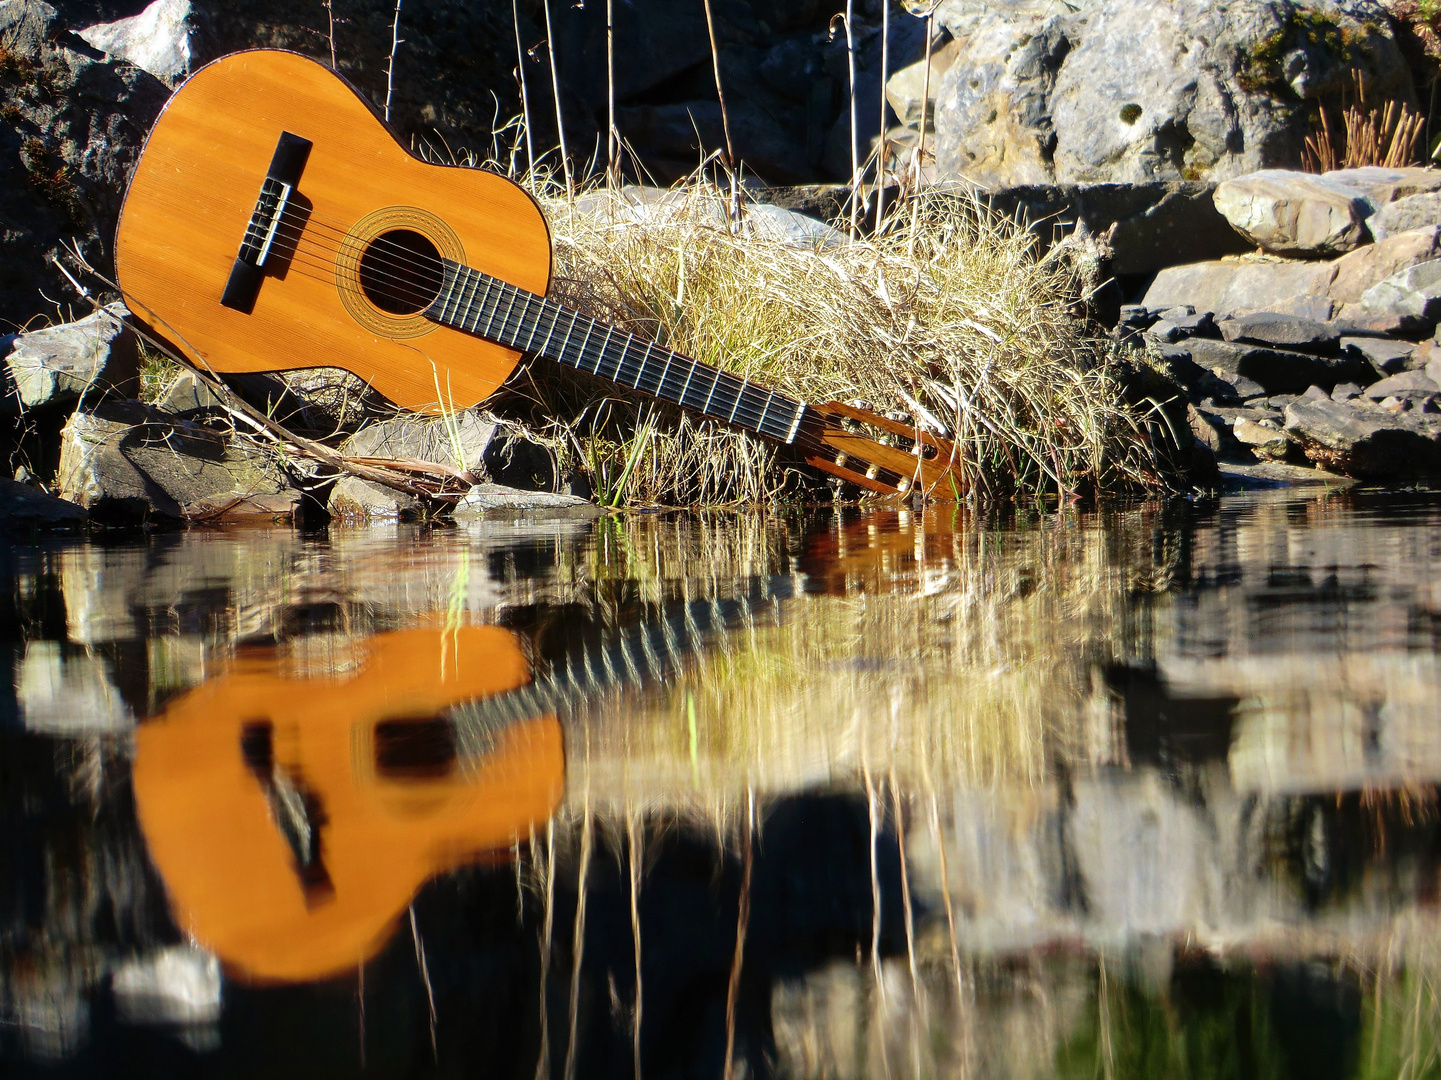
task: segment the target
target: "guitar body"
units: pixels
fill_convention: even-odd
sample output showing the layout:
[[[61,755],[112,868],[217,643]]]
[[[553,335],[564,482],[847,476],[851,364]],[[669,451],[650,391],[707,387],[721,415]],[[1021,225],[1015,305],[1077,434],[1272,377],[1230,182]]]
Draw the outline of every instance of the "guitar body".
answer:
[[[524,190],[492,172],[424,163],[404,149],[356,91],[326,67],[297,54],[263,49],[226,56],[200,70],[173,96],[152,130],[124,202],[115,244],[118,281],[132,312],[156,334],[204,360],[215,372],[249,372],[332,365],[350,370],[398,405],[419,411],[467,407],[487,397],[512,372],[520,353],[411,314],[396,314],[373,304],[355,280],[358,254],[377,239],[400,230],[421,234],[442,254],[531,292],[545,294],[550,274],[550,237],[542,212]],[[280,235],[277,246],[284,256],[287,239],[300,240],[295,250],[268,267],[248,314],[220,303],[278,141],[285,131],[312,143],[298,186],[295,236]]]
[[[456,705],[511,690],[529,681],[528,666],[512,634],[497,627],[462,627],[452,630],[405,630],[374,637],[359,671],[335,678],[288,679],[265,667],[237,668],[187,693],[137,730],[133,780],[138,816],[153,862],[163,878],[177,923],[242,979],[299,982],[351,971],[382,948],[417,889],[434,875],[499,854],[553,814],[564,791],[562,730],[554,714],[525,719],[498,732],[486,753],[468,761],[434,742],[443,712]]]

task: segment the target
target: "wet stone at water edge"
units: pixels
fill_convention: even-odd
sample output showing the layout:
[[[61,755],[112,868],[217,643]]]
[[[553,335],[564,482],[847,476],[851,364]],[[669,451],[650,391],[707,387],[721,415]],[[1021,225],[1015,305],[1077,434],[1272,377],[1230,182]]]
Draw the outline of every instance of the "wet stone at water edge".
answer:
[[[980,517],[958,507],[788,515],[636,514],[604,518],[478,514],[451,525],[241,529],[98,541],[22,534],[3,547],[5,682],[0,687],[0,813],[5,817],[0,1057],[6,1076],[284,1075],[723,1076],[882,1076],[1155,1077],[1158,1061],[1187,1060],[1188,1076],[1396,1077],[1434,1052],[1437,964],[1431,899],[1439,862],[1441,497],[1425,491],[1379,493],[1333,478],[1310,486],[1254,490],[1204,502]],[[1196,412],[1273,460],[1254,476],[1283,475],[1302,418],[1365,395],[1347,387]]]

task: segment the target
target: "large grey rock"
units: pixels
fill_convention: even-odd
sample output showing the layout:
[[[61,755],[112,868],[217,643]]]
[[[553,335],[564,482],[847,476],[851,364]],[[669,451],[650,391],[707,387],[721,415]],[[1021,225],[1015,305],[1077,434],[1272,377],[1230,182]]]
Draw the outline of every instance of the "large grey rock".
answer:
[[[528,491],[492,484],[481,484],[474,487],[454,508],[454,518],[462,521],[491,515],[536,514],[575,517],[599,517],[605,512],[585,498],[563,493]]]
[[[499,427],[498,423],[473,409],[456,412],[449,423],[446,419],[409,416],[379,422],[363,428],[342,443],[338,450],[346,457],[407,459],[431,463],[480,474],[484,472],[484,456]]]
[[[1335,179],[1282,170],[1264,170],[1221,182],[1213,195],[1218,210],[1238,233],[1272,254],[1307,257],[1332,256],[1353,250],[1369,240],[1364,222],[1373,209],[1362,190]]]
[[[63,429],[57,487],[61,496],[87,509],[96,520],[131,524],[151,518],[189,521],[289,517],[303,497],[275,456],[242,439],[227,436],[135,402],[108,401],[75,413]]]
[[[1306,351],[1327,351],[1338,343],[1339,335],[1335,328],[1329,324],[1295,316],[1268,312],[1255,312],[1222,321],[1219,325],[1221,336],[1227,341],[1252,343]]]
[[[421,501],[401,491],[351,475],[347,475],[340,478],[330,490],[326,509],[333,518],[348,522],[376,522],[419,517],[426,509]]]
[[[1323,174],[1323,178],[1337,180],[1362,190],[1369,201],[1379,208],[1398,200],[1421,193],[1441,191],[1441,170],[1417,167],[1392,168],[1381,166],[1367,166],[1357,168],[1334,170]]]
[[[1030,185],[987,192],[984,198],[994,207],[1032,227],[1045,241],[1080,222],[1094,235],[1105,235],[1113,253],[1110,271],[1116,274],[1142,274],[1177,265],[1215,259],[1249,250],[1247,244],[1227,226],[1211,199],[1214,184],[1182,181],[1159,181],[1151,183],[1129,184]]]
[[[992,187],[1031,183],[1221,179],[1269,167],[1298,164],[1316,100],[1335,100],[1359,69],[1376,101],[1392,96],[1414,103],[1410,74],[1381,8],[1365,0],[1317,4],[1270,0],[1167,0],[1098,0],[1072,5],[948,4],[940,18],[964,44],[937,91],[937,167],[942,177],[965,176]]]
[[[111,246],[124,188],[147,132],[169,94],[164,82],[125,61],[103,58],[78,38],[68,34],[53,8],[39,0],[0,0],[0,36],[10,60],[0,78],[0,207],[0,324],[24,325],[36,315],[55,311],[51,302],[74,302],[73,288],[50,260],[62,254],[62,243],[74,239],[95,266],[113,277]]]
[[[1405,197],[1385,205],[1367,220],[1367,226],[1373,237],[1378,241],[1414,230],[1432,228],[1441,225],[1441,192],[1434,191]]]
[[[1391,276],[1412,266],[1441,257],[1441,228],[1430,226],[1393,235],[1344,255],[1334,263],[1335,272],[1328,291],[1329,298],[1336,303],[1358,303],[1366,291]]]
[[[122,305],[116,304],[78,320],[17,336],[6,359],[8,382],[7,404],[13,402],[24,410],[43,406],[72,407],[83,397],[93,401],[113,392],[132,394],[138,384],[138,354],[136,337],[122,320],[127,313]]]
[[[1161,309],[1180,304],[1191,304],[1198,310],[1210,310],[1222,318],[1258,311],[1296,314],[1319,320],[1329,319],[1331,307],[1327,294],[1335,274],[1335,263],[1309,260],[1228,259],[1166,268],[1159,273],[1147,291],[1143,303],[1150,309]]]
[[[0,477],[0,535],[83,527],[89,516],[82,507],[11,479]]]
[[[935,131],[935,102],[942,78],[951,67],[962,50],[964,41],[953,38],[932,50],[929,65],[929,80],[927,76],[927,62],[924,56],[917,62],[903,67],[890,76],[886,84],[886,98],[900,123],[912,128],[918,128],[924,110],[927,131]]]
[[[1322,468],[1358,478],[1375,479],[1405,478],[1435,473],[1441,466],[1441,422],[1430,421],[1413,413],[1396,415],[1373,406],[1350,403],[1342,404],[1326,399],[1302,398],[1285,407],[1285,431],[1300,443],[1305,456]]]
[[[1365,389],[1365,396],[1373,400],[1381,400],[1389,396],[1406,397],[1417,397],[1441,394],[1441,386],[1434,381],[1426,370],[1411,370],[1396,373],[1374,383]]]
[[[1416,348],[1412,343],[1381,338],[1344,336],[1339,340],[1343,353],[1361,358],[1370,363],[1378,373],[1393,374],[1406,368]]]
[[[1249,448],[1256,455],[1266,460],[1285,460],[1290,454],[1292,443],[1280,425],[1272,420],[1254,420],[1247,418],[1238,418],[1232,428],[1232,433],[1237,442]]]
[[[110,22],[96,24],[77,31],[79,36],[88,44],[115,58],[125,60],[172,85],[188,74],[191,60],[190,37],[191,0],[155,0],[138,14]]]
[[[1375,372],[1366,361],[1351,357],[1330,357],[1223,341],[1192,339],[1186,344],[1195,362],[1224,377],[1227,372],[1240,375],[1259,383],[1268,393],[1299,393],[1314,385],[1328,388],[1345,381],[1368,382],[1374,380]]]
[[[1369,289],[1361,297],[1361,306],[1370,311],[1412,316],[1434,322],[1441,314],[1441,258],[1417,264],[1395,274]]]

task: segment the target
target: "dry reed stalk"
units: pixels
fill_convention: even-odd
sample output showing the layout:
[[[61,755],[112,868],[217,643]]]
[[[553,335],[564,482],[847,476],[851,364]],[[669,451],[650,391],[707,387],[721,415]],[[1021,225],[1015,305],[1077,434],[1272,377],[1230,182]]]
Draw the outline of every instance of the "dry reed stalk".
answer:
[[[614,0],[606,0],[606,50],[607,72],[607,157],[606,182],[613,188],[618,188],[620,184],[619,171],[619,137],[616,121],[615,74],[614,67]]]
[[[552,90],[556,113],[557,136],[565,185],[565,195],[568,203],[572,203],[575,195],[575,187],[573,173],[565,135],[562,102],[559,83],[554,34],[551,17],[550,0],[542,0],[546,30],[546,45],[551,77]]]
[[[634,997],[632,1025],[634,1080],[642,1080],[642,1046],[641,1039],[642,1009],[642,948],[639,897],[642,884],[644,856],[640,847],[638,821],[639,813],[627,813],[626,820],[630,902],[630,910],[634,956]]]
[[[725,1020],[726,1046],[722,1076],[723,1080],[731,1080],[735,1040],[735,1020],[751,901],[751,883],[754,858],[756,814],[754,788],[747,791],[747,810],[744,830],[742,876],[739,893],[735,945],[728,983]]]
[[[730,198],[728,204],[729,221],[739,221],[741,211],[739,188],[739,164],[736,160],[729,121],[729,113],[724,92],[720,66],[719,53],[712,10],[711,0],[704,0],[704,10],[707,26],[714,78],[721,114],[725,144],[725,156],[724,165],[730,183]]]
[[[1426,130],[1426,117],[1392,98],[1378,108],[1367,103],[1364,79],[1358,73],[1355,77],[1355,100],[1342,108],[1341,117],[1342,145],[1337,147],[1329,109],[1323,106],[1319,110],[1320,131],[1306,137],[1303,144],[1302,168],[1312,172],[1325,172],[1343,168],[1374,166],[1400,168],[1416,164],[1420,159],[1420,146]]]
[[[851,186],[850,201],[850,234],[852,241],[859,237],[858,221],[861,184],[860,179],[861,169],[858,144],[859,136],[857,98],[857,80],[854,36],[853,32],[854,0],[847,0],[844,13],[835,15],[831,21],[831,34],[834,35],[834,26],[837,19],[843,20],[846,38],[848,81],[848,110],[850,125]]]
[[[335,28],[335,18],[333,8],[333,0],[322,0],[323,7],[326,9],[328,21],[328,40],[330,56],[330,65],[333,71],[338,69],[336,49]]]
[[[517,76],[521,93],[523,134],[526,151],[527,168],[526,173],[527,178],[533,177],[535,169],[535,161],[532,132],[533,128],[530,111],[528,89],[528,82],[525,71],[525,63],[527,56],[521,41],[518,14],[518,0],[512,0],[513,26],[517,57]]]
[[[412,903],[408,910],[418,971],[426,993],[429,1015],[429,1034],[433,1060],[438,1062],[437,1021],[437,1013],[433,989],[425,953]]]
[[[875,227],[878,233],[882,228],[884,220],[887,155],[887,128],[886,117],[888,106],[886,85],[889,69],[889,49],[890,7],[889,0],[881,0],[882,22],[882,34],[880,80],[879,141],[876,180],[877,203],[876,208]]]
[[[384,105],[384,119],[389,123],[394,83],[393,79],[395,59],[398,51],[398,47],[402,40],[398,36],[398,25],[401,12],[402,0],[396,0],[392,28],[392,39],[387,63],[386,76],[386,95]]]

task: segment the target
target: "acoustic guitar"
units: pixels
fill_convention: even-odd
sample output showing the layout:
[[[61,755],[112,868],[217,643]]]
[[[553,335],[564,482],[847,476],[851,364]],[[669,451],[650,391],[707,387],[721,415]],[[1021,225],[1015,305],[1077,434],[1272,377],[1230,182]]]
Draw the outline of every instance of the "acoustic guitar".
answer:
[[[299,54],[260,49],[227,56],[197,71],[171,98],[151,131],[125,197],[116,238],[117,279],[131,312],[150,330],[221,374],[333,365],[352,371],[399,406],[422,412],[471,406],[492,394],[526,353],[545,357],[794,449],[811,466],[878,493],[934,492],[949,498],[959,492],[952,442],[840,402],[804,403],[590,318],[545,297],[552,269],[549,232],[542,211],[524,189],[495,173],[426,163],[407,152],[354,88],[328,68]]]
[[[408,629],[373,637],[357,670],[336,677],[297,679],[280,675],[274,660],[239,665],[179,698],[137,730],[133,782],[140,826],[180,928],[218,956],[233,977],[256,982],[302,982],[352,971],[382,948],[417,890],[430,878],[464,865],[508,857],[510,846],[552,816],[564,792],[565,760],[558,708],[615,687],[665,675],[686,655],[752,614],[758,604],[789,594],[789,579],[780,579],[761,597],[693,602],[589,648],[573,649],[556,668],[535,680],[516,637],[503,628]]]

